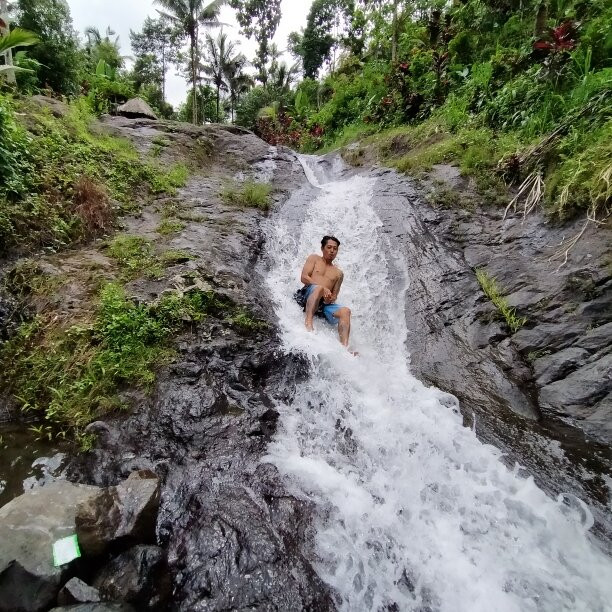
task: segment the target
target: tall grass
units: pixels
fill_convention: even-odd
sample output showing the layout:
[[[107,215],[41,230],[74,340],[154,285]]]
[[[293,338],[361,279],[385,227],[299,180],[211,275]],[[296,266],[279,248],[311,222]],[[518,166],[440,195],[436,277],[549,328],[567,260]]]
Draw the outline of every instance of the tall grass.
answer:
[[[485,294],[497,308],[503,317],[511,331],[514,333],[520,329],[526,322],[528,318],[517,316],[515,308],[510,307],[507,301],[503,296],[495,278],[489,276],[485,270],[481,268],[476,270],[476,277],[482,289]]]

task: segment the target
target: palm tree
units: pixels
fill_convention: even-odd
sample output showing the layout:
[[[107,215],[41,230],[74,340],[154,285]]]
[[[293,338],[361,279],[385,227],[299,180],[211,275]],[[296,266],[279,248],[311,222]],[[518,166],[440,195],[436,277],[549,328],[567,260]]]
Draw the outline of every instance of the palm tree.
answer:
[[[109,25],[106,29],[105,36],[102,35],[97,27],[89,26],[84,31],[87,41],[85,49],[90,59],[91,68],[95,69],[101,59],[105,61],[112,69],[118,69],[122,67],[127,56],[121,56],[119,38]]]
[[[216,120],[219,121],[220,94],[221,90],[228,90],[228,84],[226,81],[226,75],[228,67],[232,62],[236,61],[235,51],[237,46],[236,42],[229,40],[226,34],[222,30],[215,40],[208,32],[205,38],[205,54],[206,62],[202,67],[204,72],[207,76],[207,80],[211,82],[216,88]]]
[[[235,108],[239,99],[242,94],[247,92],[253,84],[253,79],[243,71],[249,62],[241,52],[227,63],[225,70],[225,79],[229,90],[231,110],[231,121],[234,122],[234,114]]]
[[[190,46],[190,58],[193,103],[192,118],[193,123],[197,124],[198,119],[197,115],[198,47],[199,26],[212,27],[219,25],[218,16],[221,7],[227,0],[214,0],[206,5],[203,0],[153,0],[158,4],[163,7],[164,11],[157,11],[163,16],[168,19],[189,38]]]
[[[284,93],[288,93],[292,84],[298,77],[300,70],[299,64],[296,63],[289,67],[284,61],[274,67],[274,70],[270,70],[269,77],[269,84],[278,91]]]

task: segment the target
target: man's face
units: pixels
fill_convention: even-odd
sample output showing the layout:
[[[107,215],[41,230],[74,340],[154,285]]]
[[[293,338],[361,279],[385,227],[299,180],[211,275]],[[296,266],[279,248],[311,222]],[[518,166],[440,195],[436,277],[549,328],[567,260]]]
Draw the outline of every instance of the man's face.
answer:
[[[322,249],[323,257],[326,261],[331,262],[334,260],[337,255],[338,251],[338,246],[336,242],[332,240],[328,240],[324,247]]]

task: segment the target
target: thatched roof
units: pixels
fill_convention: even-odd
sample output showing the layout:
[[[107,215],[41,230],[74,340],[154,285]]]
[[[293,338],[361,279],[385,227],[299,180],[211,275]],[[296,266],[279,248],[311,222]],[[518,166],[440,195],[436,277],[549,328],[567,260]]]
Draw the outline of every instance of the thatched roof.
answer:
[[[147,103],[141,98],[133,98],[117,108],[117,114],[132,118],[145,118],[158,119],[154,112]]]

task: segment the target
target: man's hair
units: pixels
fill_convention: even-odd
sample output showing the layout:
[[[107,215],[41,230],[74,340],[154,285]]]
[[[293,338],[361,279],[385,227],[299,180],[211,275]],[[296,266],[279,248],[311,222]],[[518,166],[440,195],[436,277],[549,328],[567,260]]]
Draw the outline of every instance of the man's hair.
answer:
[[[337,244],[338,248],[340,246],[340,242],[336,237],[328,235],[326,235],[322,238],[321,243],[321,248],[324,248],[329,240],[333,240]]]

